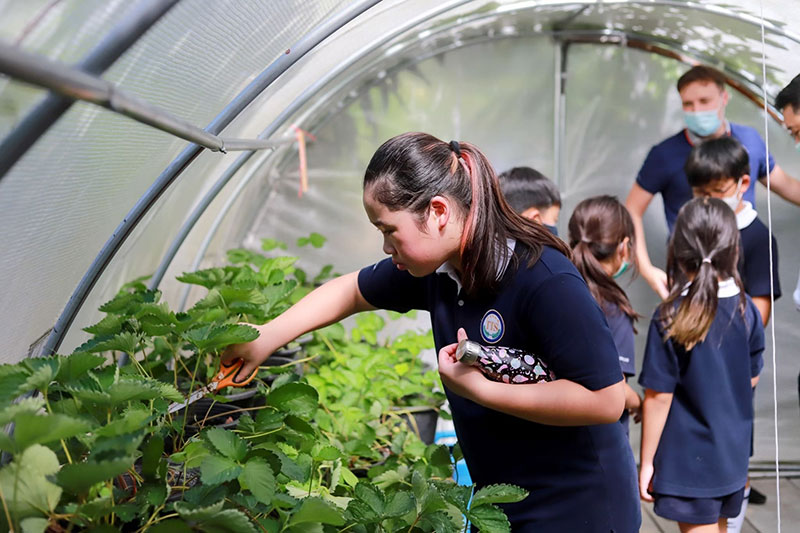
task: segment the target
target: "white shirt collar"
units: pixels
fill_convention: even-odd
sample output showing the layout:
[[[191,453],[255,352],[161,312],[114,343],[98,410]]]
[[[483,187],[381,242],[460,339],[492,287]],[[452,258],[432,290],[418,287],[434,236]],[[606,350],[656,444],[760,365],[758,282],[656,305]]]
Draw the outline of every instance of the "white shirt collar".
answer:
[[[515,249],[516,241],[512,238],[506,239],[506,245],[508,252],[504,258],[502,254],[499,255],[496,267],[497,271],[497,279],[500,280],[505,272],[507,268]],[[445,262],[434,272],[437,274],[445,274],[456,282],[458,292],[460,293],[462,289],[462,284],[459,276],[456,270],[449,262]]]
[[[741,230],[749,226],[757,217],[757,213],[750,202],[746,201],[742,201],[744,208],[736,214],[737,229]]]
[[[737,296],[740,292],[739,286],[738,286],[733,278],[729,278],[718,282],[718,287],[717,298],[727,298]],[[688,293],[691,282],[690,282],[685,285],[681,295],[685,297]]]

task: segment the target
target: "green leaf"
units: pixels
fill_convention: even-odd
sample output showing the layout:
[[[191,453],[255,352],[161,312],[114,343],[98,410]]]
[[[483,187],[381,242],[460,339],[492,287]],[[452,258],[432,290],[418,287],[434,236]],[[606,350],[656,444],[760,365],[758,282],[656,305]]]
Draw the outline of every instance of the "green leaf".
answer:
[[[312,246],[316,248],[320,248],[324,245],[327,240],[325,236],[315,232],[310,234],[309,239]]]
[[[145,429],[131,433],[107,437],[97,437],[92,444],[91,448],[96,460],[112,459],[120,456],[120,454],[131,455],[135,454],[145,435]]]
[[[528,492],[520,487],[508,484],[496,484],[487,486],[477,491],[474,496],[471,505],[474,507],[486,504],[505,503],[513,503],[521,501],[528,496]]]
[[[124,457],[124,458],[106,461],[76,463],[72,464],[64,465],[56,477],[60,485],[69,492],[77,494],[87,491],[92,486],[101,482],[107,481],[127,471],[134,464],[135,457]]]
[[[162,393],[162,385],[154,380],[122,378],[107,388],[111,403],[115,405],[135,400],[148,400],[160,398]]]
[[[209,533],[257,533],[256,529],[246,515],[239,510],[231,509],[224,509],[211,518],[205,520],[198,524],[203,531]]]
[[[103,365],[106,361],[105,357],[84,352],[76,352],[69,356],[60,358],[60,368],[55,379],[61,383],[65,383],[78,380],[84,377],[88,371]]]
[[[23,533],[44,533],[47,529],[49,525],[49,520],[45,518],[31,517],[32,518],[27,518],[21,521],[20,524]]]
[[[146,408],[132,405],[121,414],[116,416],[115,419],[104,426],[99,428],[94,431],[94,435],[108,437],[122,435],[137,431],[145,427],[153,416],[151,411]]]
[[[41,516],[41,512],[53,512],[58,504],[62,493],[62,489],[48,480],[48,476],[55,474],[59,468],[59,462],[54,452],[43,446],[35,444],[24,451],[9,464],[0,471],[0,484],[5,502],[10,512],[21,518],[32,516]]]
[[[68,438],[88,431],[90,426],[86,421],[61,414],[49,415],[26,415],[17,417],[14,434],[14,438],[18,450],[22,450],[33,444],[42,444]]]
[[[442,492],[445,500],[454,505],[463,513],[467,511],[472,493],[472,486],[452,485]]]
[[[120,332],[122,327],[123,321],[121,318],[115,315],[108,315],[99,322],[91,326],[83,328],[83,331],[95,335],[114,335]]]
[[[411,493],[406,491],[402,491],[392,494],[384,510],[384,516],[390,518],[399,517],[408,513],[415,509],[415,502]]]
[[[4,425],[15,420],[18,416],[22,414],[34,416],[44,408],[44,398],[38,397],[21,398],[17,403],[11,404],[0,409],[0,425]]]
[[[315,461],[332,461],[338,459],[342,455],[340,451],[335,447],[331,445],[323,445],[317,444],[312,452],[312,457],[313,455]]]
[[[45,357],[41,358],[34,358],[25,360],[22,364],[30,369],[31,373],[22,387],[18,392],[28,392],[32,390],[46,390],[51,382],[54,380],[59,371],[60,362],[57,357]]]
[[[451,456],[448,447],[444,445],[429,445],[426,454],[429,457],[430,465],[439,467],[446,466],[450,467],[451,461]]]
[[[289,518],[288,525],[292,526],[303,523],[319,523],[339,526],[344,524],[345,520],[340,510],[330,503],[318,497],[309,497],[304,499],[297,510]]]
[[[366,504],[379,516],[383,516],[385,508],[385,499],[381,490],[375,486],[365,482],[360,482],[355,489],[355,497]]]
[[[212,485],[224,483],[238,477],[242,471],[242,467],[230,459],[214,455],[209,455],[203,458],[201,465],[201,479],[204,484]]]
[[[303,383],[296,382],[287,384],[271,391],[267,398],[267,403],[283,411],[291,413],[300,416],[311,416],[316,410],[318,405],[319,397],[318,392],[312,387]]]
[[[259,336],[258,332],[255,328],[241,324],[227,324],[211,328],[207,326],[193,329],[184,334],[185,338],[203,352],[209,352],[218,350],[233,344],[245,343],[254,340]]]
[[[477,507],[473,505],[467,514],[468,518],[480,531],[484,531],[488,533],[505,533],[511,531],[510,524],[506,515],[498,508],[492,505],[481,505]]]
[[[191,527],[183,520],[173,518],[168,520],[162,521],[147,529],[147,533],[192,533],[193,531]]]
[[[256,533],[256,530],[246,515],[235,509],[222,509],[225,500],[220,501],[207,507],[194,507],[184,502],[176,502],[174,507],[180,516],[190,524],[203,531],[213,533],[237,533],[241,532]]]
[[[270,505],[276,489],[276,481],[272,470],[263,458],[256,457],[251,459],[245,464],[243,472],[239,477],[240,483],[247,489],[263,504]]]
[[[110,301],[100,306],[99,311],[107,313],[121,315],[129,315],[135,313],[142,303],[150,303],[159,301],[161,292],[153,290],[140,291],[134,292],[121,292]]]
[[[182,402],[186,400],[181,393],[173,386],[167,383],[159,383],[159,388],[161,396],[163,399],[173,402]]]
[[[276,248],[279,248],[284,250],[288,249],[287,243],[270,238],[263,238],[262,241],[262,249],[265,251],[270,251]]]
[[[119,351],[134,355],[139,345],[140,339],[132,333],[128,332],[123,332],[117,334],[110,338],[98,342],[85,350],[91,353],[96,353],[110,351]]]
[[[159,466],[161,464],[165,446],[164,438],[159,435],[154,435],[149,438],[143,447],[142,452],[142,474],[145,479],[156,479]]]
[[[243,460],[247,452],[247,443],[233,432],[217,427],[212,427],[205,431],[204,435],[209,442],[224,456],[237,462]]]
[[[18,396],[26,391],[22,390],[24,384],[30,375],[30,371],[18,364],[11,365],[5,364],[0,366],[0,403],[4,404],[8,404]]]

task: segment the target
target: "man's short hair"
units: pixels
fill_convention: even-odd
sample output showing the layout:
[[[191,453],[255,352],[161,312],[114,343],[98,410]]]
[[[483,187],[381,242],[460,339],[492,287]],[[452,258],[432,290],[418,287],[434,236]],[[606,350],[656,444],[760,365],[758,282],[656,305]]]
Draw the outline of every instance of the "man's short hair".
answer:
[[[748,152],[738,140],[730,136],[725,136],[718,138],[710,139],[700,143],[693,148],[685,164],[684,168],[690,187],[700,187],[721,179],[733,179],[737,180],[750,172],[749,157]]]
[[[711,67],[704,65],[698,65],[691,68],[680,77],[677,82],[677,89],[679,92],[688,85],[695,82],[715,83],[722,91],[726,86],[726,77],[719,71]]]
[[[793,112],[800,112],[800,75],[798,75],[785,87],[779,92],[775,100],[775,106],[778,110],[782,110],[791,104]]]
[[[558,189],[554,183],[537,170],[529,167],[516,167],[499,174],[499,182],[503,193],[507,201],[516,212],[521,213],[529,208],[546,209],[554,205],[561,208],[561,198]]]

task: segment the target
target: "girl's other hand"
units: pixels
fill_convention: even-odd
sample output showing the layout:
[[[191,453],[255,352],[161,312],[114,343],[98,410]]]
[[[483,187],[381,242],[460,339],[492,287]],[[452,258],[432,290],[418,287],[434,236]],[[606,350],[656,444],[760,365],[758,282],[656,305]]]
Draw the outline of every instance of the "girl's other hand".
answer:
[[[487,381],[485,377],[476,367],[469,365],[460,363],[456,358],[457,342],[443,347],[439,352],[438,359],[440,376],[445,386],[454,393],[465,398],[475,401],[477,390]],[[459,341],[467,338],[465,330],[461,327],[456,335]]]
[[[653,502],[654,499],[650,491],[652,490],[652,480],[654,473],[654,468],[652,464],[642,464],[639,474],[639,480],[640,496],[643,501],[649,502]]]

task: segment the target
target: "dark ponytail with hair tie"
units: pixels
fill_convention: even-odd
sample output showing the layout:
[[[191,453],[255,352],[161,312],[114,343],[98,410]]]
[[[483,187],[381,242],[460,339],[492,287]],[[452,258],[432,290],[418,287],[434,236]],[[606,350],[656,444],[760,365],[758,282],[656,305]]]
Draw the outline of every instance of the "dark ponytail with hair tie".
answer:
[[[540,258],[542,246],[551,246],[570,258],[570,252],[565,243],[551,234],[544,226],[526,219],[514,211],[504,198],[495,172],[485,155],[472,143],[454,141],[444,142],[429,134],[410,132],[392,138],[379,147],[367,167],[364,178],[364,191],[391,210],[406,210],[418,216],[421,224],[429,209],[431,199],[437,195],[444,196],[452,200],[464,223],[460,248],[462,286],[467,294],[475,295],[481,292],[494,292],[499,288],[501,280],[497,279],[497,265],[508,259],[507,239],[514,239],[524,245],[530,266]],[[516,268],[518,258],[515,253],[510,259]]]
[[[668,284],[671,292],[665,301],[660,305],[659,318],[666,334],[664,340],[671,339],[688,350],[705,339],[717,311],[719,279],[733,278],[740,289],[739,310],[744,317],[746,302],[745,294],[737,269],[739,234],[734,213],[722,200],[711,198],[695,198],[683,206],[679,212],[669,246],[667,264]]]
[[[627,237],[632,251],[634,247],[634,228],[632,220],[626,208],[613,196],[604,195],[586,199],[577,205],[568,223],[568,232],[569,244],[572,249],[572,261],[586,282],[591,294],[600,305],[608,304],[615,305],[632,320],[637,320],[639,316],[634,310],[626,294],[613,278],[605,270],[601,262],[613,257],[621,243]],[[633,254],[630,258],[635,261]]]

